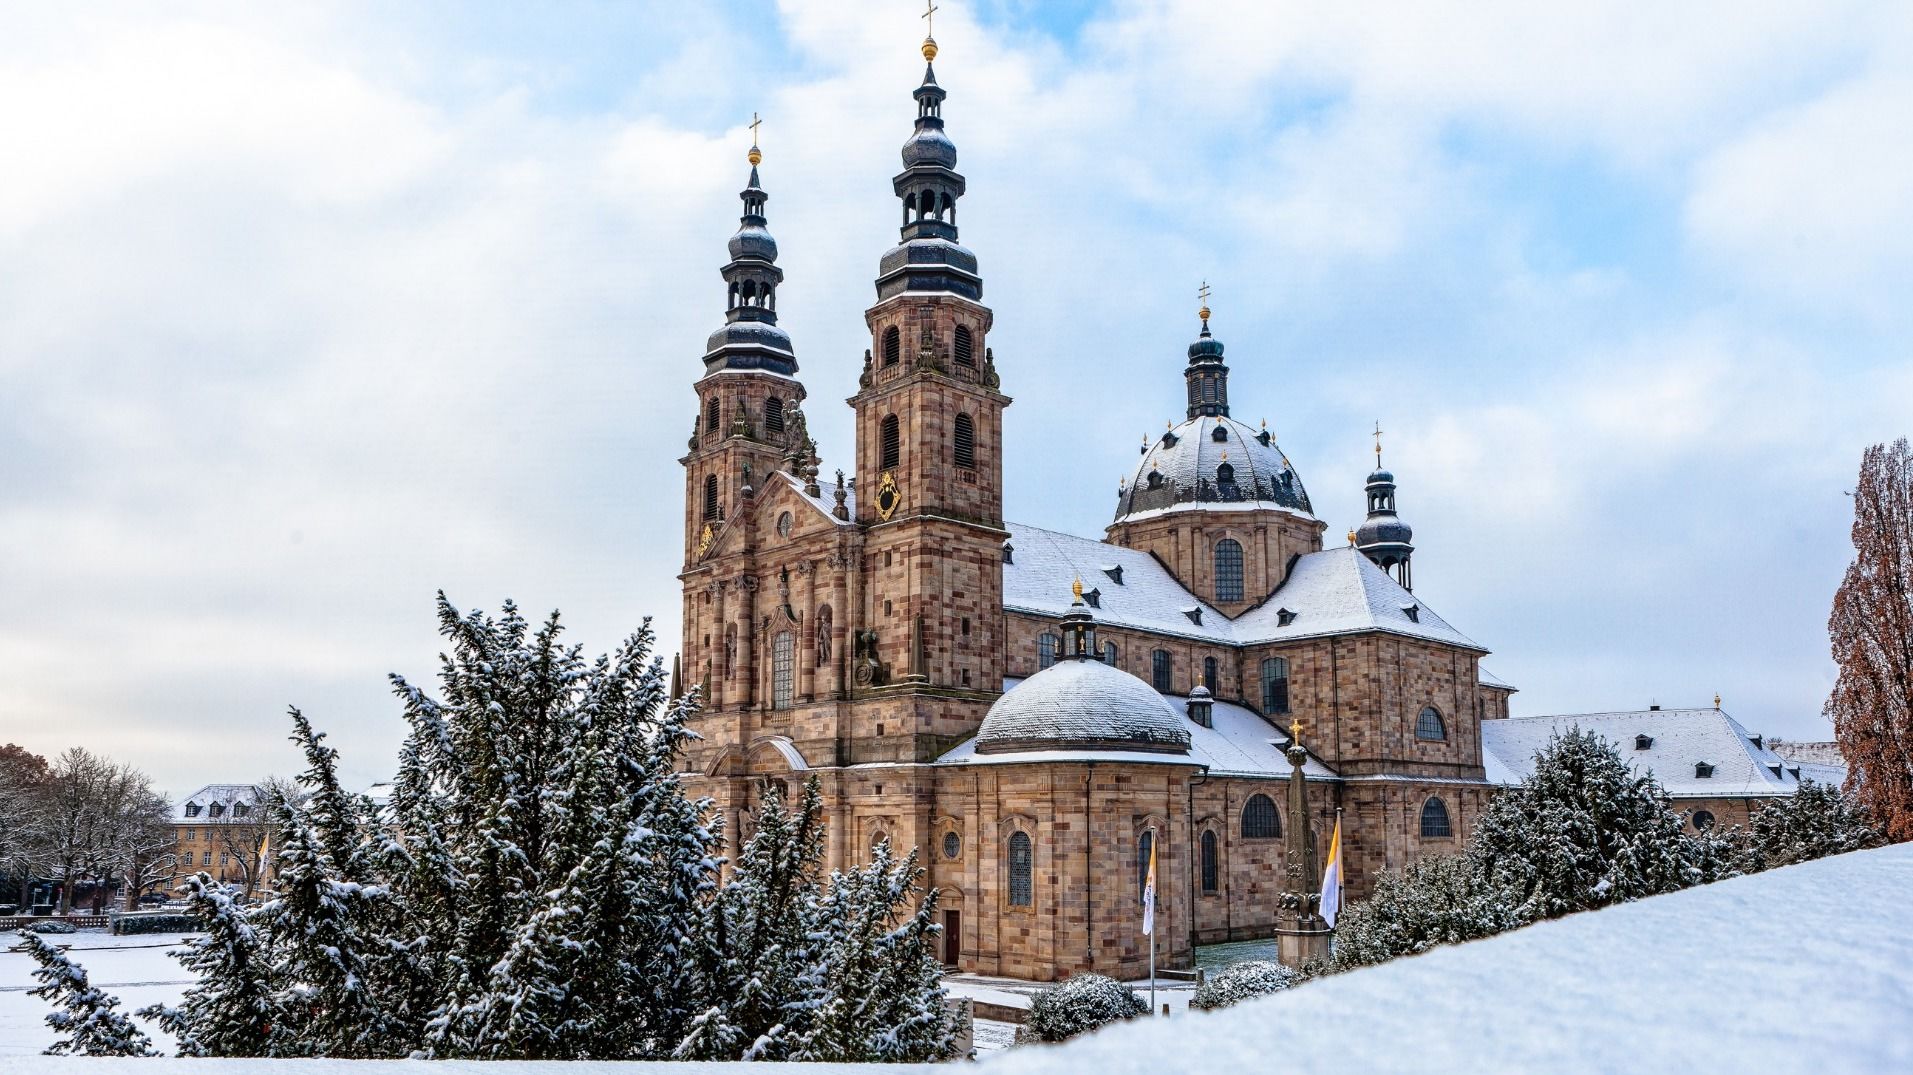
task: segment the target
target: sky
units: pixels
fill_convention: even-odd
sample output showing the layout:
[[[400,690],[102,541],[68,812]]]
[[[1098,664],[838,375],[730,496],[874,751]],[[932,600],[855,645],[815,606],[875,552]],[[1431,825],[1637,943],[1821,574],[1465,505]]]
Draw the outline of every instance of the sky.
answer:
[[[826,473],[850,460],[850,412],[878,256],[897,239],[891,179],[914,114],[923,8],[911,2],[6,5],[0,13],[0,737],[48,754],[77,743],[141,765],[174,793],[298,769],[284,707],[297,704],[330,733],[351,782],[385,778],[404,727],[385,675],[436,672],[435,591],[462,607],[562,609],[574,640],[601,653],[652,616],[667,658],[678,630],[683,452],[705,336],[722,322],[724,242],[735,229],[752,113],[762,114],[763,181],[785,273],[778,314],[795,341]],[[1520,715],[1707,703],[1715,693],[1752,730],[1826,739],[1827,611],[1850,554],[1850,490],[1863,448],[1913,431],[1913,7],[1890,3],[1607,5],[943,1],[935,17],[946,120],[968,180],[961,235],[981,260],[1006,411],[1007,517],[1029,525],[1099,535],[1141,437],[1181,414],[1181,370],[1204,280],[1230,364],[1235,417],[1271,424],[1334,538],[1360,522],[1376,422],[1416,541],[1416,595],[1486,648]]]

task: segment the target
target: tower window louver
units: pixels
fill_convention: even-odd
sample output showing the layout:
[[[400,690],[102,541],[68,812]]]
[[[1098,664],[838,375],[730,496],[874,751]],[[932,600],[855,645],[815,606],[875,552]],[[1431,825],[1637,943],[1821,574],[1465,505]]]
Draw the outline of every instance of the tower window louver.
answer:
[[[720,426],[720,401],[714,394],[706,403],[705,428],[707,432],[716,432]]]
[[[893,326],[887,329],[882,338],[882,364],[886,367],[897,365],[900,361],[901,355],[901,338],[899,329]]]
[[[955,419],[954,428],[954,462],[959,469],[975,469],[975,431],[973,419],[968,414],[958,414]]]
[[[970,330],[963,326],[958,326],[955,330],[954,354],[955,362],[959,365],[966,366],[974,366],[973,338]]]
[[[770,433],[781,433],[785,431],[784,408],[783,400],[776,397],[771,397],[765,401],[764,418],[766,431]]]
[[[881,447],[880,470],[890,470],[896,468],[900,463],[900,430],[898,417],[890,414],[882,420],[880,441]]]
[[[718,478],[714,473],[706,477],[704,496],[704,518],[711,519],[717,515],[719,496],[719,485]]]

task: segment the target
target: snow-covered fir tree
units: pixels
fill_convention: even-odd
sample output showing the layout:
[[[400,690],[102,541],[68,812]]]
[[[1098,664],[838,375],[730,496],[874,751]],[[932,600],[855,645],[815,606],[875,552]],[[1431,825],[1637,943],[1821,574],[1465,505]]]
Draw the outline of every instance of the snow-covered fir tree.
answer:
[[[115,1056],[158,1056],[148,1036],[127,1016],[118,1011],[119,1000],[92,986],[84,969],[67,958],[66,954],[29,930],[19,931],[25,951],[39,966],[32,974],[41,984],[28,992],[49,1001],[56,1007],[45,1020],[61,1037],[44,1051],[48,1055]]]
[[[1342,911],[1337,922],[1332,969],[1345,970],[1418,953],[1436,946],[1481,938],[1521,924],[1517,896],[1485,879],[1470,855],[1434,856],[1410,864],[1404,871],[1382,871],[1371,895]]]
[[[1554,737],[1537,755],[1533,772],[1522,784],[1497,794],[1478,822],[1468,851],[1485,881],[1512,892],[1518,919],[1548,918],[1683,888],[1737,873],[1736,856],[1728,838],[1721,834],[1686,835],[1681,819],[1668,810],[1666,794],[1652,776],[1635,776],[1613,745],[1595,733],[1575,728]]]
[[[1884,838],[1855,800],[1839,787],[1803,779],[1793,795],[1770,800],[1753,812],[1745,841],[1750,867],[1758,871],[1880,845]]]
[[[189,911],[200,921],[205,932],[174,956],[196,977],[177,1007],[152,1006],[138,1013],[154,1019],[177,1038],[180,1056],[257,1057],[271,1055],[271,1029],[278,1020],[274,1000],[276,991],[267,955],[245,909],[237,905],[226,891],[203,872],[187,878],[184,887]]]

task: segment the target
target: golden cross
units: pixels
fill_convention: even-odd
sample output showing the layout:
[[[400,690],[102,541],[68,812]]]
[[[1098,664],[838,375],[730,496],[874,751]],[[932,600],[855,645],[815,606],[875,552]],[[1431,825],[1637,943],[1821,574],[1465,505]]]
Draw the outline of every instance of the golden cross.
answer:
[[[926,37],[933,37],[934,12],[938,9],[933,0],[925,0],[926,4],[926,11],[921,17],[926,20]]]
[[[759,128],[761,127],[761,120],[758,114],[754,110],[753,115],[753,119],[749,126],[752,132],[752,140],[754,146],[758,141]]]
[[[1301,725],[1298,716],[1292,720],[1291,731],[1292,741],[1299,743],[1299,737],[1301,729]]]
[[[1377,462],[1377,469],[1381,468],[1382,452],[1381,439],[1382,431],[1377,420],[1374,431],[1375,441],[1375,451]]]
[[[1200,306],[1204,308],[1208,307],[1208,301],[1211,291],[1210,287],[1205,280],[1198,289]]]

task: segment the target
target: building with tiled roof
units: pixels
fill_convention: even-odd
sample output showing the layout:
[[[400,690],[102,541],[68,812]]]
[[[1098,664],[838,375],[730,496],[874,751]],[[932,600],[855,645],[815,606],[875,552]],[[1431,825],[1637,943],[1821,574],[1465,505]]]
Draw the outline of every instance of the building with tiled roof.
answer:
[[[853,459],[827,479],[807,426],[797,344],[777,325],[780,270],[755,146],[739,230],[728,249],[725,324],[706,341],[686,455],[681,683],[704,689],[689,783],[717,803],[735,840],[745,838],[768,789],[818,779],[827,808],[829,865],[860,863],[879,840],[917,849],[940,896],[945,960],[967,970],[1047,980],[1084,970],[1134,977],[1148,965],[1138,895],[1152,851],[1160,867],[1159,960],[1186,967],[1196,943],[1271,935],[1283,894],[1306,886],[1340,813],[1345,891],[1365,895],[1379,871],[1459,850],[1496,788],[1520,778],[1527,734],[1547,725],[1507,720],[1513,687],[1481,667],[1487,648],[1433,609],[1410,573],[1415,535],[1398,511],[1396,474],[1380,467],[1340,502],[1367,505],[1366,522],[1326,547],[1319,504],[1270,430],[1231,418],[1229,371],[1207,307],[1181,365],[1184,418],[1144,440],[1100,539],[1006,521],[1002,430],[1017,362],[995,356],[978,255],[957,243],[956,206],[967,189],[940,111],[947,94],[927,69],[901,171],[891,181],[903,213],[899,242],[881,255],[866,323],[872,340],[848,403],[856,417]],[[1693,749],[1718,755],[1718,787],[1763,788],[1764,758],[1728,738]],[[1670,728],[1663,754],[1688,738]]]

